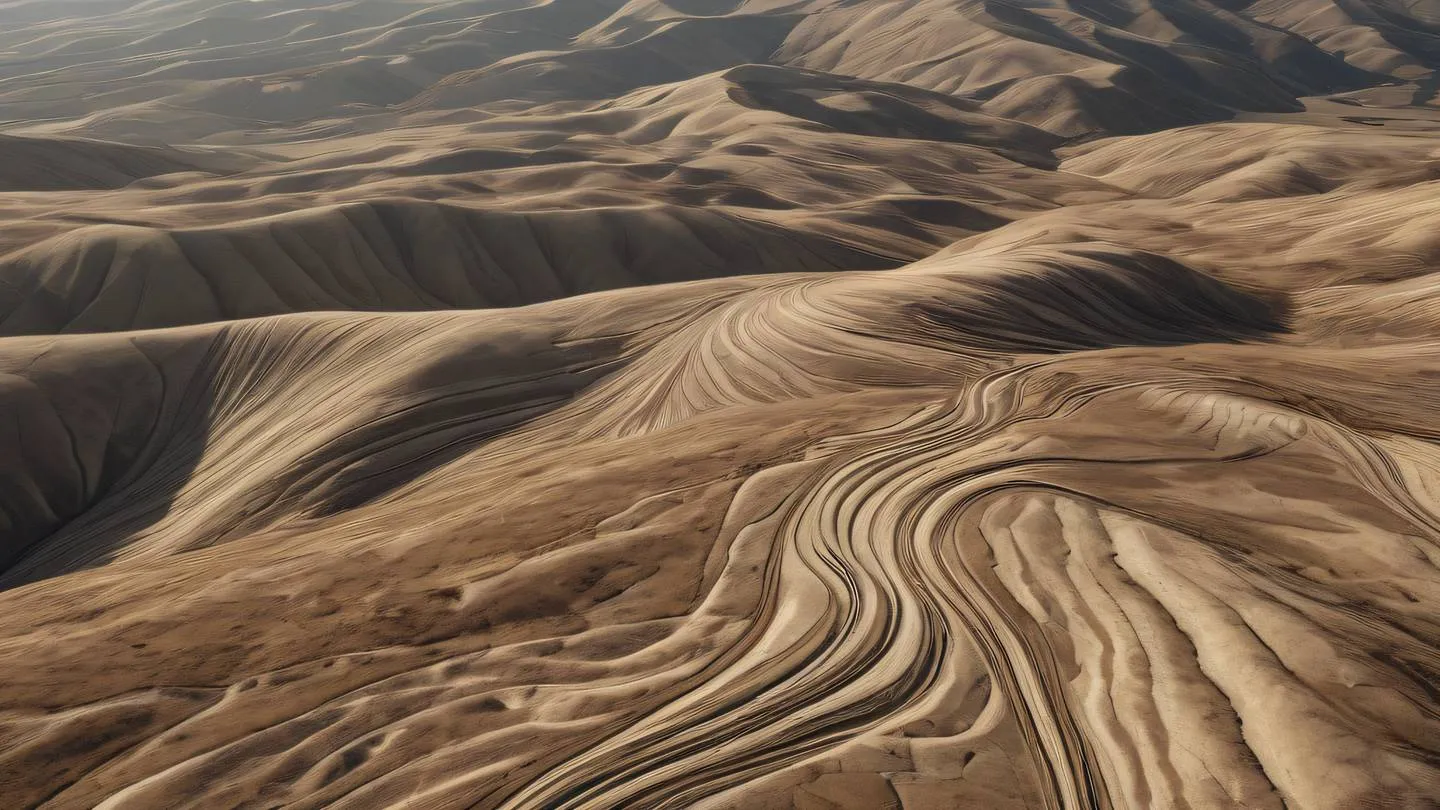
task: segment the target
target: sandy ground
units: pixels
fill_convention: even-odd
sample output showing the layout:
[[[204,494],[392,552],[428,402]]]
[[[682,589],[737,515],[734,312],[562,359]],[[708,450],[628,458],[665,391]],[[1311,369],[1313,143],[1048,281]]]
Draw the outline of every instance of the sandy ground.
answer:
[[[1440,808],[1440,8],[1395,0],[861,0],[0,0],[0,808],[740,808],[828,810],[983,808]]]

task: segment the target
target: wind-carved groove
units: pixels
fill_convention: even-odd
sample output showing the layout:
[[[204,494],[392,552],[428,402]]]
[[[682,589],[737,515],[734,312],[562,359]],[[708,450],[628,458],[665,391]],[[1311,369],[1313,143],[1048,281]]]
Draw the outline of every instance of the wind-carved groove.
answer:
[[[997,462],[965,462],[967,451],[1021,421],[1060,412],[1077,392],[1053,392],[1039,398],[1025,392],[1029,368],[1000,372],[976,384],[971,393],[905,430],[868,437],[809,477],[772,536],[767,589],[754,612],[755,622],[728,655],[724,668],[683,698],[561,765],[510,797],[503,807],[690,807],[723,790],[836,747],[863,732],[902,725],[932,692],[953,655],[979,654],[998,688],[990,699],[1010,705],[1041,767],[1047,807],[1110,807],[1112,789],[1048,649],[1029,644],[1013,616],[991,600],[971,569],[975,563],[956,544],[962,518],[987,496],[1006,491],[1054,491],[1087,501],[1102,497],[1047,479],[1063,465],[1175,463],[1175,455],[1107,460],[1017,453]],[[1261,433],[1248,445],[1197,456],[1194,463],[1239,463],[1278,451],[1305,433],[1298,418],[1284,417],[1287,427]],[[812,619],[785,609],[803,601]]]

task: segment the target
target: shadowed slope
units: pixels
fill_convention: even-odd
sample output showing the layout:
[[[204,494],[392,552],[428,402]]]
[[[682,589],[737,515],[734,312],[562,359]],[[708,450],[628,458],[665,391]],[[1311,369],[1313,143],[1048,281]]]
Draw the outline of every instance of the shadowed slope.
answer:
[[[214,154],[194,154],[162,149],[134,147],[95,141],[48,138],[23,138],[0,135],[0,191],[50,191],[119,188],[140,179],[174,173],[200,171],[230,172],[242,168],[246,162]]]
[[[323,209],[218,228],[171,232],[103,225],[80,230],[7,258],[0,271],[16,280],[8,292],[8,310],[0,319],[0,333],[18,334],[134,329],[298,311],[336,309],[433,309],[520,305],[598,289],[744,273],[884,267],[895,261],[857,248],[816,238],[796,238],[780,230],[719,212],[656,208],[513,214],[413,202],[390,202]]]
[[[904,0],[880,4],[805,0],[752,0],[688,5],[649,0],[415,3],[393,0],[276,6],[265,2],[231,2],[212,10],[210,0],[171,0],[156,3],[112,2],[87,15],[30,1],[8,10],[22,23],[0,37],[9,78],[0,82],[0,109],[8,120],[46,119],[45,130],[76,129],[112,139],[204,139],[244,128],[280,136],[323,119],[388,117],[396,110],[514,106],[514,102],[593,100],[751,62],[771,62],[920,87],[985,101],[987,110],[1066,135],[1137,132],[1228,117],[1234,110],[1298,111],[1297,97],[1347,91],[1395,81],[1418,82],[1440,62],[1440,28],[1415,4],[1322,0],[1226,4],[1194,0],[1136,4],[1105,0],[1039,2]]]
[[[1075,195],[1106,194],[1103,184],[1054,174],[1056,137],[979,111],[976,105],[928,92],[792,69],[749,66],[680,83],[649,88],[579,114],[501,116],[482,125],[488,146],[477,146],[469,129],[437,128],[436,143],[374,147],[355,154],[306,156],[229,178],[173,182],[99,198],[41,197],[26,201],[24,227],[47,240],[12,231],[17,248],[0,260],[0,277],[9,281],[0,305],[0,334],[27,334],[143,328],[299,311],[512,306],[611,287],[780,270],[878,269],[920,256],[957,236],[987,230]],[[134,208],[125,225],[80,225],[118,207]],[[264,191],[284,213],[256,218],[255,193]],[[436,201],[402,197],[377,202],[386,194],[420,194]],[[478,188],[494,208],[474,207]],[[464,206],[443,200],[468,189]]]
[[[33,343],[35,355],[27,360],[15,345],[4,402],[19,444],[10,455],[18,461],[4,477],[7,569],[0,582],[11,584],[113,559],[148,558],[190,551],[253,532],[283,517],[321,515],[362,504],[510,427],[558,405],[596,376],[616,352],[581,344],[571,349],[549,349],[556,330],[541,315],[521,321],[496,312],[488,317],[438,315],[279,319],[112,338],[65,338]],[[74,446],[70,464],[36,466],[25,462],[59,434]],[[327,403],[351,403],[344,416],[326,411]],[[514,331],[523,322],[533,341]],[[109,423],[94,416],[111,410]]]

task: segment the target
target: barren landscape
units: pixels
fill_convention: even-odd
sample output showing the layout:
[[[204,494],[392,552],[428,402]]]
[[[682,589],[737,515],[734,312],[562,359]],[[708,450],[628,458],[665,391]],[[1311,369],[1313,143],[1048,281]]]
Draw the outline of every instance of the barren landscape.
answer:
[[[815,810],[1082,808],[1440,808],[1440,1],[1407,0],[0,0],[0,808],[739,808]]]

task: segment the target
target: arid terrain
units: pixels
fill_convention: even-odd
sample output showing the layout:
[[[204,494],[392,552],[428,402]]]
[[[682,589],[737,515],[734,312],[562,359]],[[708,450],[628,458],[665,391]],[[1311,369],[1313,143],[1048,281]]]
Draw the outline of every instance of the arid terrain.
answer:
[[[1440,807],[1440,0],[0,0],[0,808],[234,808],[656,808],[850,810]]]

